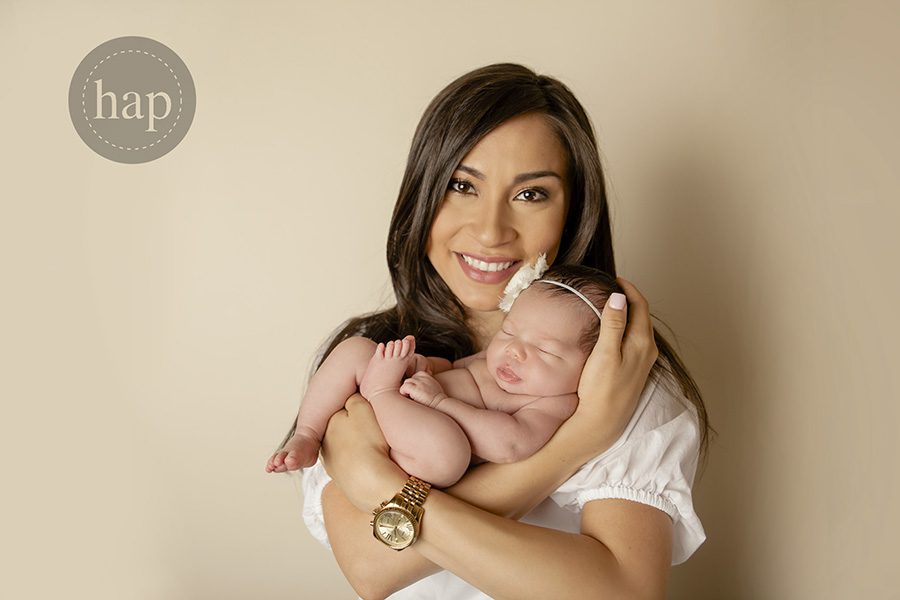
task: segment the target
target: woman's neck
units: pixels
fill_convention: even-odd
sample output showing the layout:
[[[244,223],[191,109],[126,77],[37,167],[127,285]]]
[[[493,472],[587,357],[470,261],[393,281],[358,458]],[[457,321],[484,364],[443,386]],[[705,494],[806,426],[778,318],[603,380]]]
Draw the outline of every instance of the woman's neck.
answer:
[[[498,309],[487,311],[481,311],[469,310],[467,323],[475,338],[476,348],[479,352],[486,349],[490,341],[500,328],[502,322],[505,316],[503,312]]]

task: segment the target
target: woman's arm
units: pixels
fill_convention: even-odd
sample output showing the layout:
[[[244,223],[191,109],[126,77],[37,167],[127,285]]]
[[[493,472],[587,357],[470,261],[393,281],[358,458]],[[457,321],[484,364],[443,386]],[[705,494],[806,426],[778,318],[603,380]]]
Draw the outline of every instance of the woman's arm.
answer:
[[[433,491],[425,503],[426,513],[420,538],[413,547],[398,553],[385,546],[368,533],[370,515],[359,511],[343,497],[333,484],[328,484],[323,497],[329,536],[341,569],[354,573],[351,584],[364,599],[383,598],[439,570],[438,563],[494,598],[584,598],[587,589],[630,598],[663,598],[671,557],[672,524],[668,516],[655,508],[623,500],[594,501],[587,504],[582,512],[582,534],[572,534],[519,523],[477,509],[441,491]],[[356,526],[334,528],[331,523],[346,520]]]
[[[633,409],[656,355],[646,302],[630,284],[620,280],[632,304],[632,317],[626,328],[624,311],[609,310],[601,326],[601,335],[585,369],[579,389],[580,407],[540,451],[524,461],[502,465],[484,464],[472,470],[459,483],[444,492],[435,492],[423,525],[423,541],[401,553],[382,554],[381,548],[360,543],[368,534],[371,510],[402,487],[406,475],[385,457],[387,450],[367,403],[359,399],[333,418],[322,449],[329,471],[340,489],[330,489],[323,498],[329,535],[338,561],[354,588],[374,597],[385,595],[437,570],[434,563],[461,574],[494,562],[471,561],[472,556],[486,557],[472,548],[472,543],[482,544],[481,536],[457,546],[452,539],[435,539],[425,533],[430,527],[441,531],[442,527],[460,530],[462,524],[477,526],[511,544],[491,552],[510,552],[524,560],[541,557],[559,541],[570,551],[597,543],[605,548],[591,557],[593,569],[622,569],[631,562],[621,560],[629,549],[653,553],[668,542],[658,536],[646,535],[641,542],[630,539],[621,548],[616,540],[601,540],[585,531],[594,542],[547,529],[520,524],[496,515],[518,518],[530,511],[587,461],[617,440]],[[629,592],[635,566],[616,578],[605,578],[600,590]],[[620,526],[630,531],[629,507],[618,506],[604,520],[604,527]],[[551,581],[563,582],[568,576],[580,580],[577,562],[570,570],[564,569],[548,574]],[[519,563],[510,567],[517,577],[528,569]],[[367,560],[377,560],[379,567],[374,571],[364,566]],[[509,573],[501,570],[502,578],[511,585]],[[488,580],[475,585],[493,585]],[[500,588],[493,593],[502,596]]]
[[[530,599],[563,598],[664,598],[666,579],[670,564],[672,523],[668,515],[658,509],[625,501],[610,501],[608,506],[587,509],[581,534],[569,533],[509,520],[475,508],[441,491],[436,491],[424,502],[426,511],[420,540],[416,542],[417,550],[422,556],[451,571],[492,598]],[[593,505],[603,505],[608,501],[596,501]]]
[[[420,542],[401,552],[395,552],[376,540],[371,533],[372,510],[381,502],[393,496],[405,483],[407,475],[386,457],[387,448],[370,405],[358,394],[349,400],[345,409],[332,419],[323,444],[323,457],[328,471],[335,479],[325,487],[322,498],[326,528],[335,558],[349,582],[363,598],[382,598],[448,566],[437,564],[419,551]],[[461,481],[442,492],[464,502],[463,506],[515,519],[524,516],[553,492],[593,455],[582,458],[571,455],[572,441],[582,441],[588,434],[570,426],[567,421],[540,451],[520,462],[504,464],[486,463],[473,468]],[[428,499],[423,522],[423,534],[435,518]],[[350,502],[340,486],[343,482],[355,502]]]

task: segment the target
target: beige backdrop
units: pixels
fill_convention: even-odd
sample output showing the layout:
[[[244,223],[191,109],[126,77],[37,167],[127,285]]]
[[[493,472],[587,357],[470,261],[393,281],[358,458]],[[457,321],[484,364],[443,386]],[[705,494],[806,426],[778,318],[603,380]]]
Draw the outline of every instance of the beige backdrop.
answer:
[[[339,321],[390,300],[383,245],[412,133],[427,102],[455,76],[491,62],[516,61],[563,79],[584,103],[596,125],[610,181],[619,269],[648,295],[653,310],[674,328],[719,433],[695,499],[709,539],[688,563],[673,570],[670,598],[898,598],[898,358],[898,177],[897,4],[884,2],[470,2],[439,3],[205,2],[3,2],[0,6],[2,148],[0,152],[2,303],[2,504],[0,596],[7,598],[218,599],[354,598],[328,552],[311,539],[301,522],[299,492],[291,478],[264,474],[264,462],[292,420],[315,347]],[[125,35],[151,36],[174,49],[191,69],[199,96],[195,121],[185,141],[165,158],[144,165],[121,165],[96,156],[77,137],[66,109],[68,82],[82,57],[103,41]]]

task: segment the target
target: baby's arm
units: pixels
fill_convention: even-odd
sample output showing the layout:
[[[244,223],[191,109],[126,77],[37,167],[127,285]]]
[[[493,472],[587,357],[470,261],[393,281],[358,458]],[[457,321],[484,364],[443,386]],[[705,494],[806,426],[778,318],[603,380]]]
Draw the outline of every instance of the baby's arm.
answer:
[[[548,441],[560,426],[574,411],[578,401],[576,394],[540,398],[512,414],[486,409],[479,409],[450,397],[442,399],[435,405],[436,409],[450,416],[459,423],[469,439],[473,454],[491,462],[500,463],[518,462],[532,455]]]
[[[481,398],[469,398],[467,393],[464,400],[447,395],[439,382],[426,373],[420,372],[404,382],[400,391],[418,402],[436,409],[453,418],[465,432],[471,445],[473,455],[495,463],[516,462],[528,457],[544,445],[561,425],[575,410],[578,400],[576,394],[539,398],[512,414],[486,409]],[[444,374],[443,381],[448,385],[447,374],[467,374],[467,370],[455,370]],[[478,389],[474,384],[468,387]]]

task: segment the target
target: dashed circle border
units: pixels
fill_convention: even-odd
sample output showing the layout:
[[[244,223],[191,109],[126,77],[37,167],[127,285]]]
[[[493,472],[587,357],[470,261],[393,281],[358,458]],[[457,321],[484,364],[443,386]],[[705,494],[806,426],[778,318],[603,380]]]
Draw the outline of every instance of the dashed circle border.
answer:
[[[129,49],[125,50],[121,50],[107,56],[95,65],[87,75],[82,91],[82,111],[86,122],[93,133],[101,140],[111,146],[122,150],[131,151],[145,150],[159,143],[167,137],[173,131],[181,117],[183,102],[183,93],[180,82],[176,74],[166,61],[152,53],[147,52],[139,49]],[[178,112],[175,120],[169,130],[161,137],[152,143],[148,145],[140,147],[124,147],[111,142],[102,136],[95,130],[88,117],[86,110],[86,100],[85,102],[86,89],[92,75],[103,63],[119,54],[129,53],[138,52],[153,57],[164,65],[169,71],[175,79],[178,90]]]

